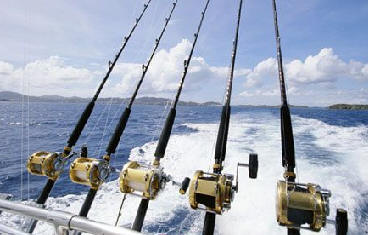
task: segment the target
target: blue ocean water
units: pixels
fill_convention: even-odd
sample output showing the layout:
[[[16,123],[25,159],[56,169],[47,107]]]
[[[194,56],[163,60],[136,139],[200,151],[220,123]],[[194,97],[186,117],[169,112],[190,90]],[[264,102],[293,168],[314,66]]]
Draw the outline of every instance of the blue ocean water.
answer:
[[[304,174],[302,178],[309,178],[318,179],[330,187],[342,190],[337,193],[337,202],[346,207],[353,216],[354,220],[353,231],[357,232],[361,228],[367,231],[368,209],[368,203],[366,199],[368,194],[367,176],[362,169],[356,169],[356,173],[349,175],[353,166],[367,165],[367,155],[361,157],[357,147],[361,146],[364,151],[368,146],[368,111],[330,110],[323,108],[292,108],[296,147],[297,161],[301,162],[300,167],[306,162],[309,168],[304,171],[311,175]],[[42,150],[47,151],[62,151],[68,137],[86,104],[78,103],[34,103],[0,102],[0,192],[13,194],[16,200],[36,199],[46,181],[43,177],[29,175],[25,168],[26,160],[31,153]],[[269,161],[265,155],[270,149],[277,155],[281,149],[279,137],[279,110],[275,108],[241,107],[232,107],[232,115],[239,124],[233,132],[239,131],[239,136],[230,139],[229,148],[239,145],[240,152],[249,152],[258,151],[260,155],[260,171],[258,175],[262,175],[262,161]],[[148,143],[154,143],[158,139],[168,108],[163,106],[155,106],[135,105],[132,111],[131,117],[121,140],[117,153],[112,156],[111,164],[119,170],[128,159],[132,149],[144,152],[142,146]],[[98,158],[102,156],[121,112],[125,104],[97,104],[93,113],[74,151],[78,151],[82,144],[87,144],[90,157]],[[220,116],[220,107],[197,106],[199,107],[179,106],[173,131],[173,135],[185,138],[192,138],[190,134],[204,131],[202,126],[215,130]],[[71,194],[76,195],[84,194],[88,191],[87,187],[70,183],[67,167],[64,173],[55,185],[50,197],[56,198]],[[329,181],[328,171],[319,173],[319,168],[336,166],[336,177],[341,177],[346,181],[341,184],[333,183],[338,181]],[[178,218],[185,217],[186,209],[179,208],[176,213],[181,215],[166,221],[173,226],[177,223]],[[151,224],[146,227],[146,232],[157,233],[157,224]],[[270,167],[281,172],[281,164]],[[114,173],[110,176],[110,180],[118,179],[118,174]],[[272,130],[271,134],[262,135],[266,129]],[[346,157],[350,151],[354,151],[350,159]],[[172,148],[176,148],[175,144],[181,144],[169,142]],[[212,138],[216,131],[212,131],[208,138]],[[344,202],[347,200],[356,200],[356,202]],[[263,142],[269,146],[259,145]],[[341,188],[345,185],[349,190]],[[252,125],[242,127],[248,123]],[[174,230],[173,235],[178,231]]]

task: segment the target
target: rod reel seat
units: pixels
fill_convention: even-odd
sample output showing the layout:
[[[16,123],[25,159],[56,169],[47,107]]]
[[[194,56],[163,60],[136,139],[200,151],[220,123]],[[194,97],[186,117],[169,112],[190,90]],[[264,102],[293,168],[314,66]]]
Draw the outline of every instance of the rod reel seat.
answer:
[[[108,161],[104,159],[99,159],[83,157],[78,157],[80,158],[75,159],[73,163],[70,166],[70,170],[69,175],[72,182],[88,186],[96,190],[107,180],[110,174],[111,170]]]
[[[171,179],[170,176],[165,174],[162,167],[155,165],[149,165],[135,161],[131,161],[126,163],[120,173],[120,191],[123,193],[130,193],[134,195],[142,197],[150,200],[155,199],[158,194],[160,190],[164,189],[167,181],[168,183]]]
[[[277,186],[277,196],[276,200],[277,220],[280,225],[292,228],[303,228],[318,232],[326,225],[327,217],[329,214],[329,198],[331,197],[331,193],[329,190],[323,189],[318,185],[309,183],[307,184],[303,184],[286,181],[278,181]],[[303,224],[308,224],[310,227],[302,227]]]
[[[209,212],[221,215],[225,211],[230,209],[234,196],[238,191],[238,167],[249,167],[249,178],[256,178],[258,169],[258,154],[249,154],[249,164],[239,163],[237,164],[236,179],[234,183],[234,176],[230,174],[207,173],[200,170],[196,171],[191,181],[187,176],[183,181],[179,192],[184,195],[189,187],[188,195],[191,208],[196,209],[205,210]]]
[[[63,153],[55,152],[49,152],[41,151],[32,154],[27,161],[26,166],[28,172],[34,175],[42,176],[46,176],[50,179],[55,181],[63,171],[66,159]]]

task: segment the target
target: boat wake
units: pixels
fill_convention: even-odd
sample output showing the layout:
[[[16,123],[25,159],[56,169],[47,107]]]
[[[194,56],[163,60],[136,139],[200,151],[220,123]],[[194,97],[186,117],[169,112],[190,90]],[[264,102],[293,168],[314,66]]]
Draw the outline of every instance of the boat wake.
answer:
[[[293,121],[296,141],[297,177],[296,181],[307,182],[317,182],[324,188],[330,189],[333,193],[330,199],[330,219],[334,219],[337,207],[346,208],[349,214],[349,234],[361,234],[368,231],[368,205],[366,200],[368,193],[368,172],[364,169],[368,147],[368,126],[346,127],[330,125],[315,119],[311,119],[294,116]],[[270,114],[264,113],[256,117],[248,113],[239,113],[232,116],[229,134],[227,156],[224,173],[235,173],[237,162],[248,162],[248,153],[257,152],[259,156],[259,169],[257,181],[248,179],[248,170],[239,169],[239,192],[235,197],[231,210],[216,218],[216,234],[284,234],[286,229],[278,226],[276,221],[275,200],[277,180],[281,178],[283,172],[280,166],[281,155],[279,121]],[[209,172],[212,166],[208,164],[213,161],[215,140],[218,128],[218,124],[185,124],[188,128],[198,130],[189,134],[173,135],[170,140],[165,157],[162,161],[165,172],[169,174],[177,181],[181,181],[185,176],[192,177],[193,171],[201,169]],[[165,190],[160,194],[158,198],[150,203],[143,229],[143,233],[160,234],[201,234],[204,212],[192,210],[189,206],[187,196],[179,195],[177,187],[168,183]],[[122,198],[117,179],[103,185],[97,194],[88,217],[91,219],[111,224],[115,223]],[[50,198],[47,203],[47,207],[57,210],[64,210],[77,214],[86,195],[68,195],[58,198]],[[141,198],[128,195],[122,209],[122,215],[118,225],[130,227],[134,219]],[[150,142],[132,150],[130,154],[130,159],[146,162],[151,162],[157,142]],[[14,226],[19,226],[22,222],[22,218],[3,213],[2,222]],[[36,226],[35,234],[51,234],[54,228],[48,224],[40,222]],[[335,230],[333,225],[328,225],[320,234],[333,234]],[[303,231],[303,234],[313,234],[308,231]],[[117,178],[116,173],[113,177]]]

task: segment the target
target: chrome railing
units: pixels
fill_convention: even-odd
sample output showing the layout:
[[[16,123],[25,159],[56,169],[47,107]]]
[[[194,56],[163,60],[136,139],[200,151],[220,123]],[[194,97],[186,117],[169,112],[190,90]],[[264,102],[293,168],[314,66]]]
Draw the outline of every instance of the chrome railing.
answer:
[[[112,225],[94,221],[87,218],[72,214],[67,212],[55,210],[50,210],[39,208],[33,206],[21,204],[22,203],[0,199],[0,211],[2,211],[23,216],[31,217],[31,218],[53,224],[54,226],[58,228],[62,227],[68,230],[75,230],[92,234],[117,235],[121,235],[140,234],[128,228],[120,227],[116,227]],[[0,225],[0,233],[23,234],[28,234],[4,225]]]

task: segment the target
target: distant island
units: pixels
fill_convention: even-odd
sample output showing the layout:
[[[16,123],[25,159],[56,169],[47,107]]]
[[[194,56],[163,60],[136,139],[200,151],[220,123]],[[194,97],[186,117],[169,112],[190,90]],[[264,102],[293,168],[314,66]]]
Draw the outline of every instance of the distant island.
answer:
[[[30,96],[20,94],[20,93],[8,91],[0,91],[0,102],[19,102],[23,100],[28,102],[28,100],[31,102],[45,102],[68,103],[84,103],[89,102],[91,98],[71,97],[65,97],[57,95]],[[135,100],[135,104],[148,105],[165,105],[172,100],[166,98],[146,97],[140,97]],[[195,102],[189,101],[179,101],[177,105],[184,106],[218,106],[222,104],[220,103],[211,101],[202,103]],[[99,98],[97,102],[104,103],[117,103],[128,102],[130,98],[122,98],[115,97],[111,98]]]
[[[353,110],[368,110],[368,105],[349,104],[337,104],[333,105],[327,107],[330,109],[336,109]]]

